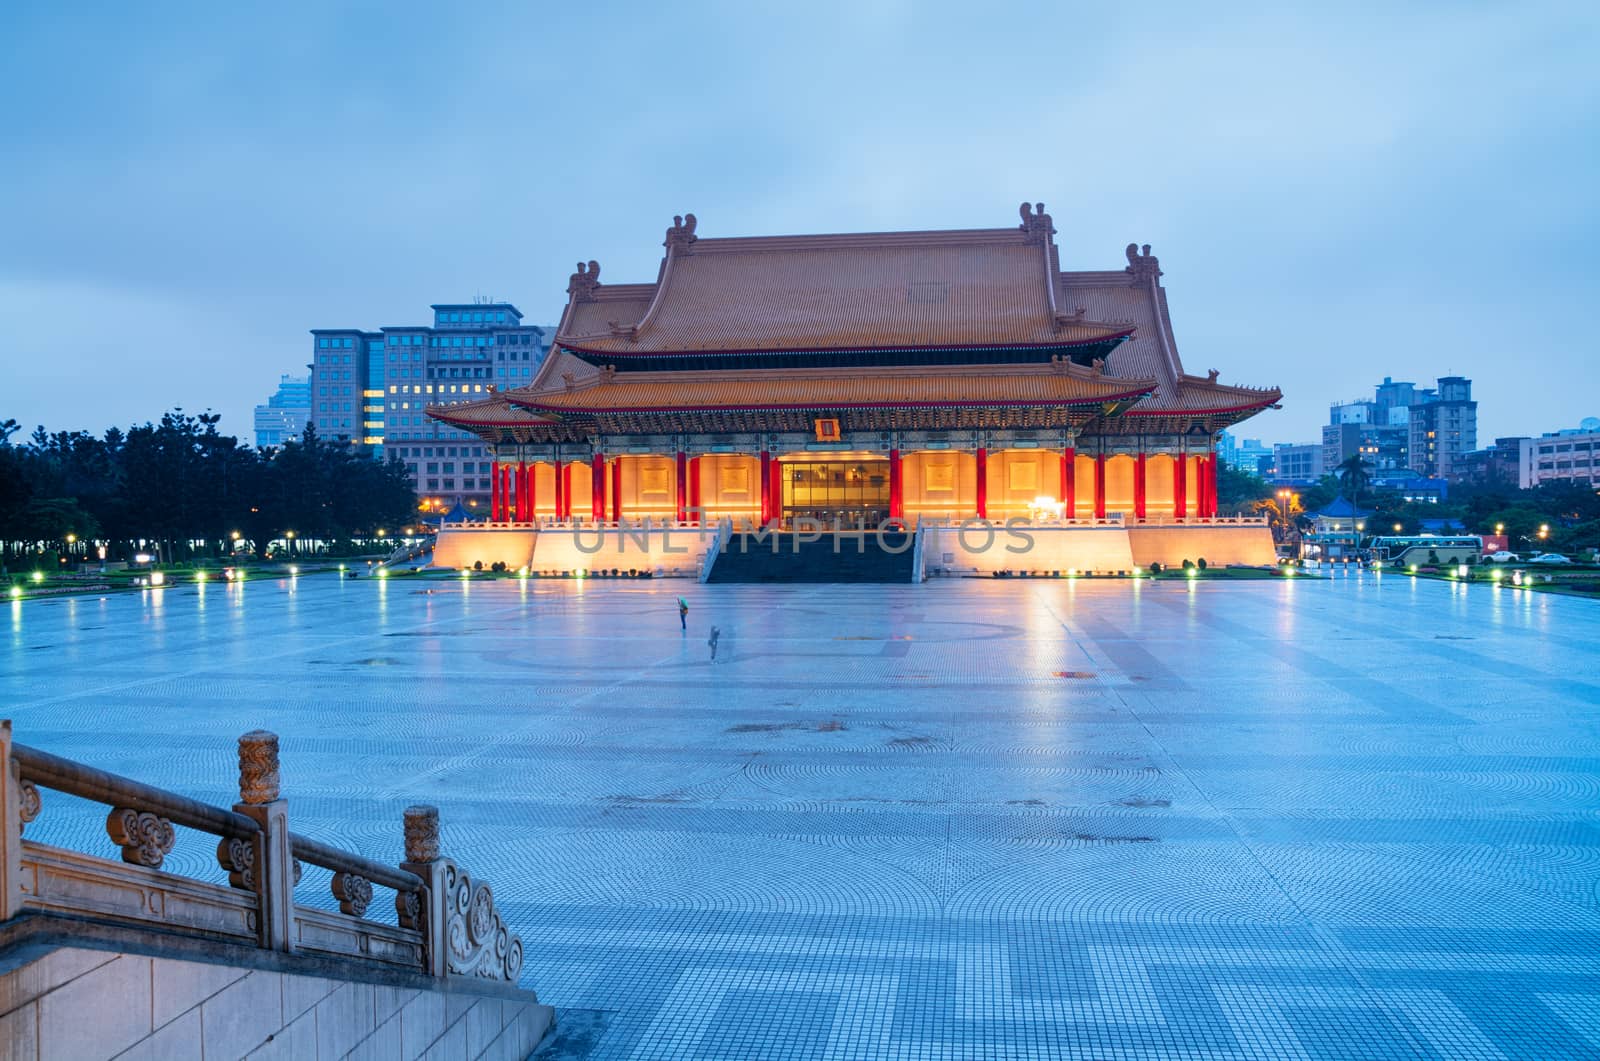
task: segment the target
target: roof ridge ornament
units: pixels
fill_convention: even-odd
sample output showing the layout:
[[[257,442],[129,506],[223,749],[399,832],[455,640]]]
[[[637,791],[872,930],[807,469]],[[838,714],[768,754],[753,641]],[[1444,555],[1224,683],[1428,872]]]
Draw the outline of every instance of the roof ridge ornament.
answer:
[[[695,234],[697,220],[693,212],[680,216],[674,215],[673,225],[667,230],[664,245],[670,254],[674,252],[687,253],[691,244],[698,238]]]
[[[1218,382],[1220,373],[1218,369],[1213,368],[1208,370],[1207,375],[1207,382],[1214,384]]]
[[[601,367],[600,374],[600,379],[603,384],[614,384],[617,370],[614,364],[607,364]]]
[[[1019,209],[1022,222],[1019,228],[1025,235],[1029,243],[1047,242],[1056,231],[1051,218],[1045,211],[1045,204],[1041,202],[1034,204],[1023,202]]]
[[[1139,244],[1129,243],[1124,251],[1129,264],[1124,271],[1129,275],[1133,284],[1138,284],[1148,280],[1158,280],[1163,274],[1159,266],[1159,260],[1151,254],[1151,246],[1147,244],[1142,245],[1142,254]]]
[[[577,271],[571,275],[567,291],[574,301],[591,301],[595,291],[601,285],[598,279],[601,267],[597,261],[591,259],[586,265],[580,261],[577,265]]]

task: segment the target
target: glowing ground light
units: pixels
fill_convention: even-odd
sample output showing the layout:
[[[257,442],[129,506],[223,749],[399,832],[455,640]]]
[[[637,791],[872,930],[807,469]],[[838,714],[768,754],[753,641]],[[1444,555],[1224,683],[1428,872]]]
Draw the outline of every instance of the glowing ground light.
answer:
[[[165,583],[165,577],[164,572],[153,572],[150,576],[150,584],[153,586],[163,586]]]
[[[378,569],[377,576],[381,579],[387,579],[389,576],[389,571],[386,569]]]
[[[288,570],[291,576],[297,576],[299,572],[297,566],[291,565]]]
[[[1499,570],[1494,570],[1489,573],[1492,581],[1499,581],[1502,577],[1503,573]]]
[[[1191,568],[1186,570],[1186,577],[1191,578],[1196,578],[1198,574],[1198,570]]]
[[[10,596],[13,598],[20,598],[22,595],[22,588],[14,585],[10,590]]]
[[[1408,572],[1412,574],[1417,573],[1418,569],[1417,565],[1413,564],[1408,566]]]
[[[34,582],[42,582],[44,578],[43,572],[39,571],[33,572],[31,577]]]
[[[203,571],[197,571],[195,577],[195,581],[203,583],[207,580],[207,574]]]

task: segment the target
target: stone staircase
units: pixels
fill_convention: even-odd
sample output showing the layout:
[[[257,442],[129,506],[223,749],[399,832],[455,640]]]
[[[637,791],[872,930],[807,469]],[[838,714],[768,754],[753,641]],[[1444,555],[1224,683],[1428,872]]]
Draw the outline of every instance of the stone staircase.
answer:
[[[855,532],[808,534],[775,531],[759,540],[753,535],[732,534],[711,567],[705,581],[713,583],[909,583],[914,581],[913,533],[893,531],[880,534],[871,531],[859,534]]]

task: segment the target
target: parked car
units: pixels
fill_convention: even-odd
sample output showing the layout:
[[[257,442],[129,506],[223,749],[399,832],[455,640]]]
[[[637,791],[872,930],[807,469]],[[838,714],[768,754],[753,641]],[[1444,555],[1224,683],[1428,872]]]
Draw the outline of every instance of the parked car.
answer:
[[[1573,563],[1567,556],[1555,553],[1546,553],[1533,557],[1529,563],[1538,564],[1568,564]]]
[[[1501,550],[1488,555],[1485,559],[1490,562],[1501,563],[1514,562],[1518,562],[1520,558],[1517,553]]]

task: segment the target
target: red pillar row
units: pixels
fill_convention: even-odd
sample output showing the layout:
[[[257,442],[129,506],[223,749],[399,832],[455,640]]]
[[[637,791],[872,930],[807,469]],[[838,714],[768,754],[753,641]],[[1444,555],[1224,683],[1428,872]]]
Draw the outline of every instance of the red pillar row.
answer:
[[[1141,451],[1136,454],[1134,472],[1134,513],[1137,520],[1146,518],[1147,501],[1146,492],[1146,453]]]
[[[903,478],[900,452],[898,448],[892,448],[889,455],[890,467],[890,481],[889,516],[893,519],[900,519],[904,518],[903,505]]]
[[[987,447],[978,447],[976,451],[976,514],[979,519],[987,519]]]
[[[1060,499],[1063,505],[1063,513],[1066,518],[1076,518],[1076,452],[1074,446],[1066,446],[1063,451],[1060,475]]]
[[[593,453],[591,468],[591,515],[594,521],[602,523],[605,519],[605,495],[606,479],[605,472],[606,460],[602,452]]]
[[[1099,452],[1095,457],[1094,514],[1096,519],[1106,519],[1106,456],[1105,452]]]

